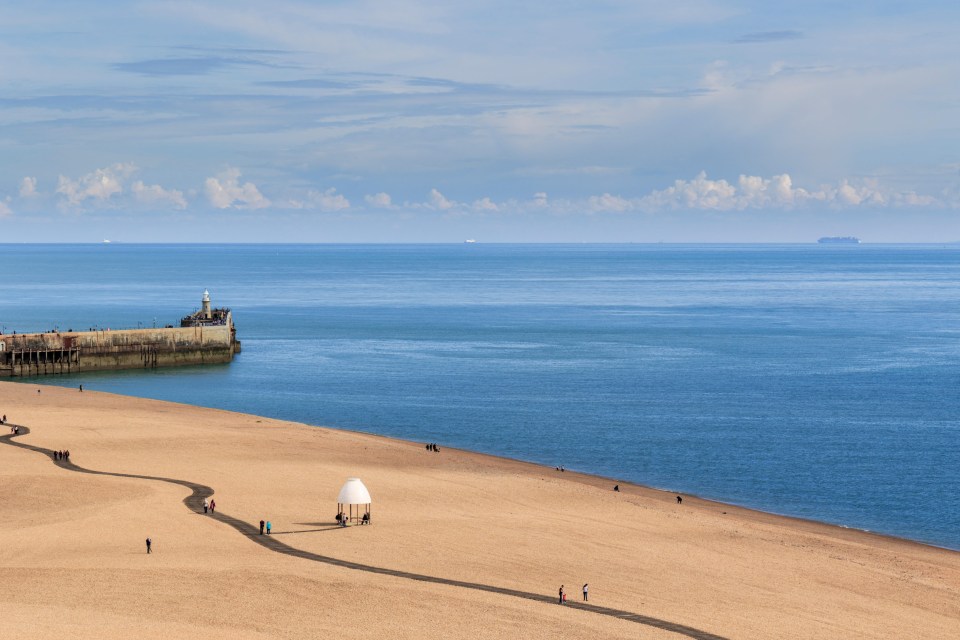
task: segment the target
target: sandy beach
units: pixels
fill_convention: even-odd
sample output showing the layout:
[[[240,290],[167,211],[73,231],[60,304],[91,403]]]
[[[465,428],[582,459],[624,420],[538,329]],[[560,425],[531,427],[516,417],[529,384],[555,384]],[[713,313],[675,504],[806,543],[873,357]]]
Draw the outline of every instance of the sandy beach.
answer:
[[[439,453],[426,452],[424,445],[216,410],[57,387],[0,382],[0,413],[30,431],[10,441],[7,427],[0,448],[0,588],[3,637],[140,638],[198,637],[203,638],[685,638],[960,638],[960,553],[858,531],[766,514],[689,497],[677,505],[675,495],[623,483],[616,494],[609,480],[443,447]],[[360,476],[372,495],[373,526],[336,527],[336,496],[346,478]],[[175,480],[212,488],[221,520],[184,503],[193,490]],[[62,467],[45,450],[70,449],[70,462],[85,470],[162,478],[172,481],[85,473]],[[263,544],[255,528],[261,518],[272,522],[271,544]],[[565,607],[555,602],[562,583],[570,599]],[[589,608],[582,605],[582,584],[590,583]],[[154,553],[144,552],[149,535]]]

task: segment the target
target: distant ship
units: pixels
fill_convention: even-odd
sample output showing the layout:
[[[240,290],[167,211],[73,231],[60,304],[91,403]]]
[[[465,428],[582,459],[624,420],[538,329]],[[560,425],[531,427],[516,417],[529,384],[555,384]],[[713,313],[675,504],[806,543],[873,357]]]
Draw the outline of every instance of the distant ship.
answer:
[[[469,244],[476,243],[476,240],[474,239],[466,239],[464,242]]]
[[[817,242],[821,244],[860,244],[861,242],[859,238],[851,236],[843,236],[841,237],[838,236],[834,237],[821,237]]]

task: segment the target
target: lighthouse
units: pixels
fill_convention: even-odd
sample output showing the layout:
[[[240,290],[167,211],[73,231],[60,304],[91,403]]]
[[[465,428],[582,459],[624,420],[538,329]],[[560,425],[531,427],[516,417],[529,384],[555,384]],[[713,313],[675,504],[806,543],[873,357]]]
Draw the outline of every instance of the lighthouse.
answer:
[[[208,290],[206,290],[203,292],[201,313],[203,318],[208,319],[212,319],[212,314],[211,309],[210,298]]]

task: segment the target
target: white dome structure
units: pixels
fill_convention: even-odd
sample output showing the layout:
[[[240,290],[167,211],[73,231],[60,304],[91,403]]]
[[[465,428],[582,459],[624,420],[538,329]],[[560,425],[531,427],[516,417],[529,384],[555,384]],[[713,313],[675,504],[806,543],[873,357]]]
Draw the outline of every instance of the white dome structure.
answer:
[[[348,478],[338,494],[338,520],[343,524],[350,522],[361,524],[370,524],[371,501],[368,489],[358,477]]]

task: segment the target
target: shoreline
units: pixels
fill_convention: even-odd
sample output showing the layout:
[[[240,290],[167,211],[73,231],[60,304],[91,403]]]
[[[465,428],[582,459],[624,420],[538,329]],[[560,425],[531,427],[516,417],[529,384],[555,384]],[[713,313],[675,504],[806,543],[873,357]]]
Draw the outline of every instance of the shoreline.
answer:
[[[561,479],[571,479],[595,488],[609,488],[619,483],[622,494],[626,486],[640,493],[651,493],[671,503],[678,494],[683,498],[685,505],[690,499],[723,515],[728,511],[759,518],[768,518],[771,523],[802,525],[830,530],[840,537],[846,532],[857,536],[862,535],[893,543],[915,545],[919,547],[960,554],[960,550],[910,538],[814,519],[773,512],[735,503],[703,497],[696,494],[656,487],[588,472],[566,469],[562,472],[538,462],[444,445],[445,450],[457,451],[462,454],[489,458],[495,461],[528,465],[546,474],[555,474]],[[411,445],[426,444],[400,438],[358,430],[299,423],[312,428],[319,428],[365,436]],[[607,484],[601,486],[600,480]]]
[[[544,463],[474,450],[445,445],[442,447],[466,455],[486,457],[492,460],[527,465],[546,473],[555,473],[572,478],[577,477],[590,486],[602,488],[600,481],[630,487],[641,491],[674,498],[680,494],[685,501],[690,498],[705,506],[713,505],[714,511],[735,510],[754,517],[769,517],[772,524],[781,520],[785,522],[826,528],[838,534],[849,532],[874,537],[880,540],[913,544],[918,546],[960,554],[960,549],[898,535],[822,520],[766,510],[739,503],[704,497],[694,493],[642,484],[628,480],[618,479],[586,471],[567,470],[559,472]],[[193,409],[220,411],[241,416],[300,425],[308,427],[382,439],[386,441],[411,445],[422,445],[426,443],[368,431],[316,424],[240,412],[234,410],[110,392],[88,390],[92,393],[106,394],[120,398],[133,398],[154,402],[167,403]],[[33,385],[63,389],[73,388],[54,384],[47,384],[43,378],[33,378],[28,381],[10,380],[6,382],[28,386]]]

